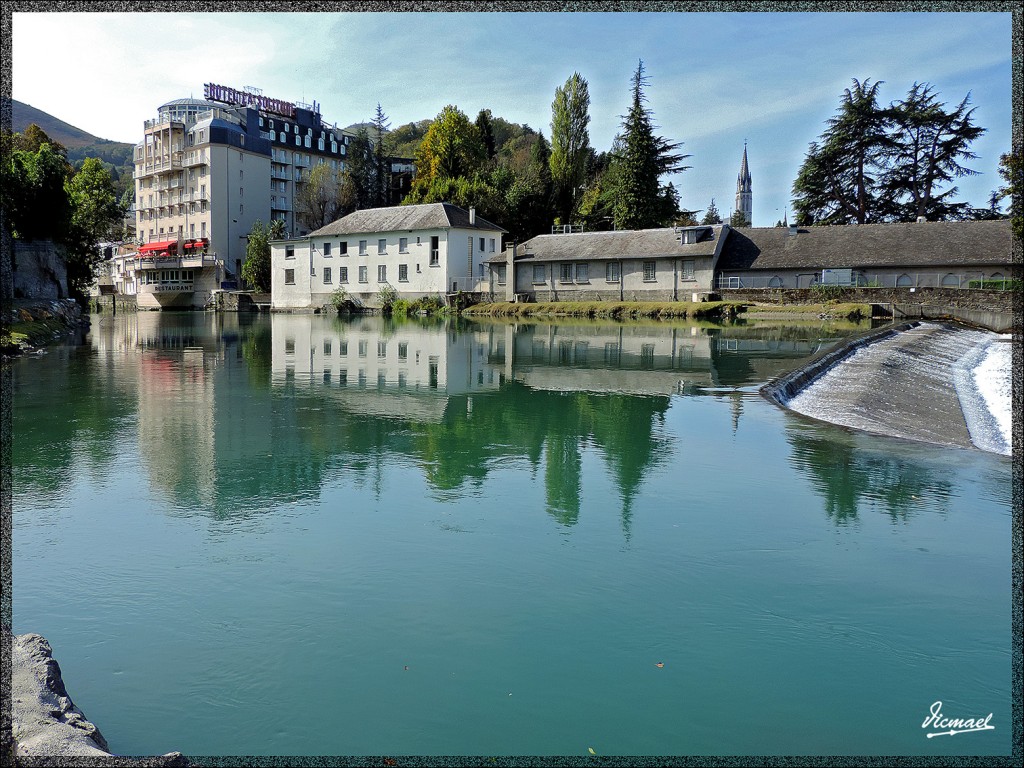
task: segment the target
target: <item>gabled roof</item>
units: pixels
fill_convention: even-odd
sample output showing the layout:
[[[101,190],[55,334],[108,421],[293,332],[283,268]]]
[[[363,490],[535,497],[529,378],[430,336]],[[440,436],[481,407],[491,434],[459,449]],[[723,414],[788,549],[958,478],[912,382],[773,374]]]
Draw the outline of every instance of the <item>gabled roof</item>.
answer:
[[[789,228],[739,228],[731,231],[717,264],[718,271],[785,269],[861,268],[974,265],[1009,265],[1011,261],[1011,232],[1009,220],[959,221],[800,227],[796,235],[789,235]]]
[[[506,232],[501,227],[477,215],[474,224],[470,224],[468,211],[449,203],[430,203],[426,204],[365,209],[354,212],[311,233],[306,237],[318,237],[340,235],[457,228]]]
[[[714,225],[702,227],[691,227],[686,229],[710,230],[710,236],[704,235],[698,243],[680,244],[680,232],[671,228],[640,230],[628,230],[545,235],[534,237],[523,244],[523,253],[517,253],[516,261],[544,261],[599,260],[713,257],[724,234],[729,232],[728,225]]]

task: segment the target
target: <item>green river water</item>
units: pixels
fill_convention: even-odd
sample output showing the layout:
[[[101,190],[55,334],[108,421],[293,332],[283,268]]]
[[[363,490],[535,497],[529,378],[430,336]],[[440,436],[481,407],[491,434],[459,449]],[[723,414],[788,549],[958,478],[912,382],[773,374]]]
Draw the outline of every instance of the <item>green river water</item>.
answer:
[[[856,433],[785,412],[761,398],[758,388],[858,328],[813,323],[733,325],[391,321],[302,315],[98,314],[85,341],[13,361],[13,629],[48,637],[71,696],[119,754],[256,755],[681,755],[1008,755],[1011,743],[1011,471],[1009,458]],[[937,700],[948,718],[990,717],[991,730],[929,738],[922,724]]]

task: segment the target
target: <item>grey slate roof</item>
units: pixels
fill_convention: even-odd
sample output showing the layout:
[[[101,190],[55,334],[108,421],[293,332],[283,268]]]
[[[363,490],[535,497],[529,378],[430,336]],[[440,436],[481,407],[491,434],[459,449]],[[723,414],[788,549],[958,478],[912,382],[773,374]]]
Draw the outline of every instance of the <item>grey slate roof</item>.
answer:
[[[1011,230],[1009,220],[991,221],[964,221],[800,227],[796,236],[788,236],[788,228],[743,228],[731,230],[718,261],[717,271],[755,270],[909,267],[972,265],[1009,265],[1011,261]]]
[[[449,203],[431,203],[425,204],[358,210],[311,233],[308,237],[317,237],[341,235],[456,228],[490,230],[505,232],[501,227],[477,215],[474,224],[470,225],[468,211]]]
[[[627,231],[590,232],[571,234],[540,235],[523,243],[522,247],[526,252],[518,251],[516,262],[525,261],[542,262],[580,260],[602,260],[713,257],[722,235],[723,225],[710,226],[711,236],[705,235],[700,242],[684,245],[680,244],[680,234],[670,228]],[[496,255],[490,261],[504,261],[504,255]]]

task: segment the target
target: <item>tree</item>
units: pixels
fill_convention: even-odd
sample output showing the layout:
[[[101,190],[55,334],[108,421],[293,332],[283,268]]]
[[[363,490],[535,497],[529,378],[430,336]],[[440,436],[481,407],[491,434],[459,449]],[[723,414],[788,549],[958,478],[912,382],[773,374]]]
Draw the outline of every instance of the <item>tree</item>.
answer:
[[[301,223],[311,230],[316,230],[337,219],[342,206],[341,181],[339,176],[326,162],[314,166],[304,173],[303,184],[295,194],[295,214]]]
[[[483,142],[486,154],[488,160],[493,160],[497,153],[497,149],[491,119],[491,110],[487,109],[481,109],[475,121],[475,124],[480,132],[480,135]]]
[[[655,135],[650,110],[645,107],[646,97],[643,90],[647,83],[641,59],[632,79],[632,103],[628,114],[624,117],[621,150],[614,160],[619,166],[619,179],[615,193],[617,197],[613,212],[615,227],[619,229],[638,229],[667,224],[659,217],[665,209],[657,203],[660,194],[663,198],[665,193],[658,185],[662,174],[681,172],[687,168],[680,163],[688,156],[674,153],[682,145]]]
[[[1021,207],[1021,196],[1024,192],[1024,154],[1019,149],[1014,152],[1003,154],[1000,158],[999,173],[1007,184],[999,190],[1000,199],[1010,198],[1010,211],[1011,225],[1014,238],[1020,243],[1024,238],[1024,218]]]
[[[970,143],[986,131],[972,123],[973,109],[968,109],[969,93],[953,111],[946,111],[944,104],[939,103],[931,85],[915,83],[903,101],[892,104],[889,111],[891,156],[885,179],[885,192],[892,206],[891,217],[897,220],[914,221],[919,217],[935,220],[955,218],[970,205],[966,203],[956,203],[949,200],[958,190],[955,186],[939,193],[941,186],[959,177],[977,175],[977,172],[962,165],[963,161],[976,159],[977,155],[969,150]]]
[[[447,105],[431,125],[417,151],[415,160],[416,175],[410,194],[404,202],[422,202],[421,198],[436,180],[469,177],[484,167],[486,151],[478,128],[455,106]]]
[[[574,215],[581,186],[585,178],[586,165],[590,149],[588,132],[590,99],[587,81],[575,72],[563,86],[557,88],[552,106],[550,167],[556,200],[556,210],[561,223],[570,223]]]
[[[719,212],[715,204],[713,197],[709,206],[705,214],[700,223],[702,225],[722,224],[722,220]]]
[[[95,270],[101,259],[99,245],[101,241],[117,237],[124,215],[125,210],[117,198],[113,180],[102,162],[95,158],[87,158],[78,172],[65,182],[65,189],[70,207],[70,220],[64,240],[67,255],[66,262],[69,291],[80,299],[84,297],[95,276]]]
[[[888,111],[878,108],[877,93],[882,81],[871,84],[867,79],[862,83],[854,79],[852,89],[846,88],[838,113],[827,121],[828,127],[817,142],[812,142],[804,162],[793,185],[793,203],[799,224],[863,222],[880,218],[881,213],[876,206],[879,181],[876,174],[891,145]]]
[[[373,146],[366,129],[361,127],[350,143],[347,150],[345,167],[341,174],[339,182],[339,215],[343,215],[366,208],[373,207],[373,202],[376,198],[374,187],[376,178],[374,167]]]
[[[373,144],[373,193],[374,203],[371,207],[385,207],[390,205],[391,181],[391,159],[389,149],[388,129],[391,125],[378,102],[374,119],[372,123],[376,137]]]
[[[748,226],[746,218],[742,211],[734,211],[729,222],[730,226],[735,228],[746,227]]]
[[[242,279],[253,289],[261,293],[269,292],[271,287],[271,251],[269,243],[269,233],[261,220],[256,220],[247,238],[246,257],[242,267]]]

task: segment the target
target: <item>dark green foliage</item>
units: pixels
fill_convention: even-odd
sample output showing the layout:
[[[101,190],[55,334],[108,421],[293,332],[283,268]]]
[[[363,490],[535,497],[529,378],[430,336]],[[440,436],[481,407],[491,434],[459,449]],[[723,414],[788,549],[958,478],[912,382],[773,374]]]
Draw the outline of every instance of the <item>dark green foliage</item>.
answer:
[[[491,122],[491,111],[488,109],[482,109],[478,114],[475,124],[480,132],[480,135],[484,144],[485,152],[488,160],[493,160],[497,154],[497,149]]]
[[[1013,235],[1018,242],[1024,241],[1024,218],[1021,207],[1021,196],[1024,192],[1024,154],[1019,149],[1015,152],[1003,154],[1000,159],[999,172],[1007,185],[999,190],[1000,199],[1010,198],[1010,213]]]
[[[247,239],[246,252],[246,257],[242,267],[242,278],[252,289],[258,292],[269,292],[271,288],[271,251],[269,243],[269,232],[264,226],[263,221],[257,220],[254,224]]]
[[[891,221],[914,221],[921,217],[931,220],[970,218],[974,215],[968,203],[952,201],[958,189],[949,185],[955,178],[977,174],[962,162],[977,158],[968,145],[985,131],[973,123],[973,109],[968,109],[969,95],[951,112],[939,101],[929,84],[914,83],[905,98],[886,107],[878,105],[879,83],[853,81],[853,87],[845,90],[838,112],[827,121],[828,126],[817,142],[812,142],[793,187],[796,224],[837,224]]]
[[[574,73],[563,86],[557,88],[552,106],[550,167],[554,191],[557,216],[563,225],[573,222],[590,152],[588,125],[590,120],[589,111],[590,102],[588,84],[578,73]]]
[[[339,208],[337,213],[339,217],[357,210],[373,207],[376,196],[375,184],[376,177],[373,145],[365,128],[361,128],[352,139],[347,151],[345,167],[341,174],[339,185]]]
[[[642,229],[670,224],[675,215],[666,220],[666,205],[659,202],[659,196],[665,196],[659,185],[659,179],[663,174],[679,172],[687,168],[680,163],[688,156],[675,153],[682,143],[674,143],[655,135],[650,111],[645,105],[644,89],[648,81],[644,73],[643,62],[640,61],[632,79],[632,101],[630,109],[623,121],[621,150],[615,157],[619,172],[613,216],[616,229]]]
[[[388,134],[390,123],[378,102],[373,123],[375,138],[373,145],[372,180],[372,191],[373,207],[384,207],[390,205],[391,175],[391,156],[393,143]]]
[[[721,216],[716,206],[713,198],[704,216],[700,222],[702,225],[721,224],[722,222]]]

